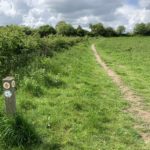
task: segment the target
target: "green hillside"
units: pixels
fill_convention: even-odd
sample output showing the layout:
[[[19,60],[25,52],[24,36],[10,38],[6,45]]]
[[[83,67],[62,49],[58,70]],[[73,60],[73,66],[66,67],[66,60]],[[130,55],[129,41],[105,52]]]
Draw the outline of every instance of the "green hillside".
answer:
[[[144,143],[144,141],[137,130],[134,127],[135,121],[126,110],[131,106],[123,97],[119,89],[107,75],[103,68],[98,65],[91,49],[91,45],[93,41],[106,63],[118,73],[129,87],[136,91],[139,95],[143,97],[147,105],[149,105],[149,66],[149,38],[142,37],[114,38],[92,38],[66,37],[55,35],[42,38],[35,34],[30,36],[23,33],[18,28],[17,30],[12,28],[15,32],[6,31],[11,29],[1,30],[0,42],[1,40],[0,51],[1,55],[0,59],[2,68],[0,74],[1,79],[7,75],[11,75],[15,76],[17,83],[17,113],[15,117],[6,116],[4,112],[4,99],[2,93],[0,99],[0,149],[15,150],[73,150],[149,150],[149,145]],[[27,59],[20,59],[25,57]]]

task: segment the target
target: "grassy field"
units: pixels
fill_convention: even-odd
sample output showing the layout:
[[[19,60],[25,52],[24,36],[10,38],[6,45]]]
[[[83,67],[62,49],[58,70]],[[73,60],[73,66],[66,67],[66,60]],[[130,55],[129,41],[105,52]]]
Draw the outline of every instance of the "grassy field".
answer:
[[[106,61],[109,66],[119,74],[126,83],[130,87],[138,93],[145,101],[148,106],[150,106],[150,78],[150,47],[149,40],[150,42],[150,37],[125,37],[121,38],[105,38],[95,41],[97,48],[101,54],[102,58]]]
[[[97,63],[90,48],[90,43],[86,42],[61,53],[58,54],[52,58],[45,58],[41,60],[38,69],[31,69],[31,74],[23,79],[21,86],[17,91],[17,104],[18,112],[28,122],[28,126],[34,127],[37,138],[39,137],[41,142],[33,145],[22,145],[22,147],[10,145],[7,138],[2,141],[0,149],[21,150],[19,149],[44,150],[148,150],[142,139],[133,127],[135,121],[126,113],[122,111],[128,107],[127,102],[123,99],[119,90],[112,82],[103,70]],[[145,48],[145,57],[142,56],[142,51],[136,54],[134,61],[139,57],[138,59],[143,58],[143,63],[136,66],[135,70],[131,68],[135,66],[129,65],[131,60],[127,58],[128,57],[123,55],[128,52],[130,58],[132,51],[128,50],[123,53],[121,49],[123,44],[118,44],[118,52],[115,56],[115,44],[113,44],[113,39],[108,39],[110,40],[97,41],[97,45],[100,49],[104,48],[102,52],[105,60],[115,69],[119,72],[117,68],[118,63],[122,68],[120,74],[124,76],[127,68],[132,77],[128,82],[127,77],[124,79],[134,88],[139,83],[135,80],[141,75],[137,67],[142,68],[144,77],[139,79],[145,83],[141,84],[146,88],[140,93],[148,99],[148,94],[146,92],[149,83],[145,80],[149,78],[148,73],[144,75],[147,66],[146,59],[148,62],[148,48]],[[0,101],[1,110],[3,110],[3,99],[1,96]],[[14,130],[14,125],[11,132],[18,134],[21,134]],[[125,42],[132,43],[131,39],[126,39]],[[0,122],[6,124],[5,130],[7,129],[7,125],[6,121]],[[12,137],[8,134],[8,135],[3,134],[2,136]],[[148,38],[143,39],[147,44]],[[127,59],[126,66],[123,62]],[[132,47],[128,43],[127,47]],[[129,83],[132,78],[133,83]],[[139,72],[136,77],[136,71]],[[137,91],[141,89],[136,88]],[[121,41],[123,39],[117,39]]]

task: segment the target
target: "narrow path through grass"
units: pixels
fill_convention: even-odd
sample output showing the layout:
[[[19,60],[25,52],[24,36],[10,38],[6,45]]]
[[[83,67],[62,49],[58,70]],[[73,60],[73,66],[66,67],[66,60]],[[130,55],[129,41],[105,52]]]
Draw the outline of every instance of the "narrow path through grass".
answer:
[[[150,112],[146,110],[144,110],[145,107],[143,101],[142,103],[142,98],[136,95],[134,91],[133,91],[126,85],[124,83],[119,75],[110,68],[107,65],[102,59],[100,55],[98,53],[96,49],[94,43],[92,46],[92,50],[95,56],[97,61],[103,68],[107,73],[108,75],[119,88],[125,99],[129,101],[131,105],[131,106],[128,110],[132,115],[138,119],[140,118],[143,122],[145,126],[150,126]],[[149,132],[143,133],[145,132],[142,132],[140,133],[145,142],[148,143],[150,142],[150,134]],[[138,125],[135,126],[139,128],[144,128],[143,123],[142,126]]]

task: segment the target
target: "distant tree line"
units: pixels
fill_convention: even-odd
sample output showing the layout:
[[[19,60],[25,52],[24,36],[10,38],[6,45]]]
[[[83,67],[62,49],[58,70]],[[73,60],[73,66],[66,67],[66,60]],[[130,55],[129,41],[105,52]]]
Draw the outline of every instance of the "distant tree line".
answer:
[[[134,30],[134,34],[137,35],[150,36],[150,23],[144,24],[146,23],[139,23],[135,25]]]
[[[54,35],[71,36],[81,36],[79,37],[89,36],[93,37],[100,36],[108,37],[125,36],[130,36],[139,35],[146,36],[150,36],[150,23],[144,24],[146,23],[139,23],[135,25],[133,31],[131,32],[126,32],[126,30],[125,26],[121,25],[116,28],[118,29],[115,29],[111,27],[105,27],[102,23],[90,24],[89,27],[90,31],[83,29],[80,25],[76,28],[75,28],[70,24],[65,22],[65,21],[61,21],[54,27],[50,25],[43,25],[39,27],[34,29],[29,27],[25,26],[22,27],[23,31],[26,35],[31,35],[36,33],[40,35],[40,37],[45,37],[49,35]],[[0,28],[4,28],[2,27],[0,27]]]
[[[105,26],[101,23],[94,24],[90,24],[89,27],[91,31],[86,30],[81,27],[80,25],[76,28],[74,28],[71,24],[67,23],[64,21],[59,21],[55,27],[54,27],[50,25],[44,25],[39,27],[35,29],[33,29],[29,27],[23,27],[23,31],[28,35],[30,35],[34,33],[38,33],[41,37],[44,37],[50,35],[54,35],[71,36],[81,36],[79,37],[89,36],[93,37],[98,36],[104,36],[108,37],[117,36],[121,36],[125,35],[125,32],[126,30],[124,26],[119,26],[116,30],[111,27],[103,27]]]

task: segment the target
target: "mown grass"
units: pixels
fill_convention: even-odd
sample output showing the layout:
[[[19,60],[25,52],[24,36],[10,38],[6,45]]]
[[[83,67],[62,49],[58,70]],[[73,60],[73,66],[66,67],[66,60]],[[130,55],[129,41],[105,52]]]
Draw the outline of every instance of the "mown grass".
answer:
[[[146,102],[146,104],[150,106],[150,78],[150,51],[150,47],[149,40],[150,42],[150,37],[126,37],[128,38],[122,37],[124,38],[110,38],[97,40],[96,45],[102,56],[102,57],[107,63],[110,66],[121,76],[126,83],[127,84],[138,93],[138,95],[142,96],[143,98]]]
[[[122,150],[148,150],[141,138],[133,128],[134,121],[130,117],[130,116],[122,111],[128,107],[128,105],[122,98],[121,94],[118,89],[107,76],[103,69],[98,66],[90,48],[90,43],[84,43],[58,54],[52,58],[42,58],[37,70],[36,68],[31,68],[30,76],[24,77],[20,87],[17,91],[17,110],[34,128],[36,133],[39,135],[42,142],[41,144],[30,145],[26,148],[22,146],[23,149],[50,150]],[[13,147],[8,144],[6,149],[17,150],[21,149],[18,147]],[[3,111],[3,102],[1,96],[0,106]],[[1,146],[5,141],[1,140]],[[40,88],[40,94],[38,92]],[[3,149],[2,145],[0,149]]]

